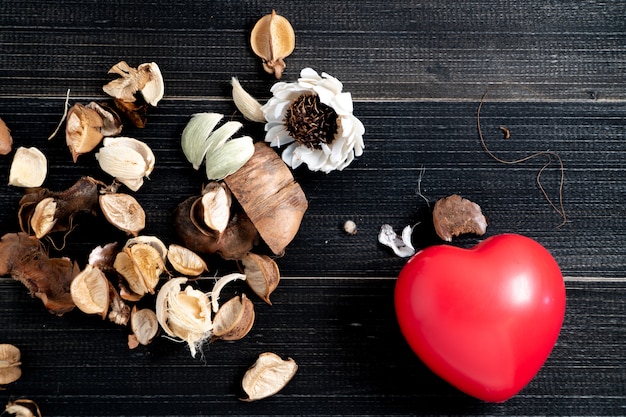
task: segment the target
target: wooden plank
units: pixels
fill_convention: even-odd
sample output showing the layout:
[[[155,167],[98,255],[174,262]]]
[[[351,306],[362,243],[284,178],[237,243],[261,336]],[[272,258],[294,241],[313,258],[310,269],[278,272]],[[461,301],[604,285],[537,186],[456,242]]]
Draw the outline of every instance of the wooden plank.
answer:
[[[619,415],[625,413],[624,330],[626,286],[623,282],[567,282],[568,306],[564,325],[556,347],[540,372],[519,395],[502,404],[487,404],[461,394],[431,373],[408,348],[397,328],[392,303],[393,279],[284,279],[273,296],[273,306],[267,306],[254,297],[257,314],[255,326],[247,337],[237,342],[217,342],[205,348],[203,358],[191,358],[185,345],[160,337],[147,347],[130,350],[126,347],[126,330],[76,311],[59,318],[44,311],[39,301],[30,299],[20,283],[0,277],[0,325],[4,340],[22,348],[24,377],[1,393],[1,399],[27,396],[39,402],[45,415],[214,415],[237,414],[396,415],[476,415],[598,415]],[[261,351],[273,351],[285,357],[293,357],[300,367],[295,379],[275,397],[254,404],[240,403],[240,377]],[[196,283],[201,289],[211,283]],[[235,286],[234,292],[245,288]]]

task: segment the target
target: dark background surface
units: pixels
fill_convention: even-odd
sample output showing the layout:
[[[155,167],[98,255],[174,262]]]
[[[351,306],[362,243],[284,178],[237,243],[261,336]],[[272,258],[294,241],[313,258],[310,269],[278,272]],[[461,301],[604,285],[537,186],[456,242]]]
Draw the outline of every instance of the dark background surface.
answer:
[[[278,262],[283,278],[269,306],[255,300],[257,319],[250,335],[238,342],[216,342],[204,349],[204,358],[191,358],[187,347],[161,337],[148,347],[128,350],[125,329],[75,311],[60,317],[52,316],[11,277],[0,277],[0,343],[11,343],[22,349],[24,377],[0,393],[0,403],[25,396],[38,402],[45,416],[145,415],[626,415],[626,249],[625,168],[626,4],[619,1],[421,1],[268,2],[4,1],[0,5],[0,116],[11,129],[16,146],[38,146],[49,159],[46,188],[64,190],[85,174],[110,182],[90,153],[73,163],[62,134],[48,141],[62,115],[66,92],[70,89],[70,103],[107,99],[100,88],[111,79],[107,69],[122,59],[133,65],[156,61],[165,77],[166,96],[149,114],[146,128],[125,127],[124,134],[148,142],[158,159],[150,180],[134,195],[149,215],[144,234],[157,235],[168,244],[176,242],[170,215],[180,201],[200,191],[204,177],[191,169],[179,147],[180,133],[193,113],[212,110],[242,120],[230,98],[230,78],[236,75],[247,90],[264,102],[275,80],[265,72],[247,44],[253,22],[273,9],[290,20],[296,32],[296,49],[288,59],[283,81],[295,81],[301,68],[309,66],[337,77],[354,98],[354,113],[365,125],[365,153],[342,172],[323,174],[300,168],[294,172],[310,203],[298,235]],[[490,221],[486,236],[513,231],[536,239],[554,255],[566,278],[568,306],[562,333],[549,360],[522,393],[502,404],[487,404],[460,393],[431,373],[410,351],[397,329],[392,301],[395,278],[406,261],[376,242],[379,227],[386,222],[396,229],[422,221],[414,242],[418,248],[437,243],[427,222],[430,203],[455,192],[479,204]],[[293,381],[276,396],[256,403],[239,402],[241,376],[263,350],[294,358],[300,367]],[[477,110],[482,96],[488,92],[480,116],[487,146],[500,157],[511,161],[546,149],[559,154],[565,167],[563,198],[567,221],[565,226],[539,190],[535,179],[546,158],[513,165],[500,164],[485,153],[477,131]],[[90,250],[98,245],[126,238],[99,219],[83,218],[62,253],[83,265]],[[15,232],[20,188],[4,186],[0,194],[0,233]],[[560,171],[555,159],[543,174],[542,183],[552,201],[558,201]],[[223,275],[234,265],[209,258],[211,273]],[[0,183],[7,184],[11,155],[0,158]],[[348,218],[358,223],[358,234],[349,237],[341,228]],[[470,247],[479,240],[472,236],[455,239],[452,245]],[[247,123],[243,129],[261,141],[262,127]],[[505,141],[500,125],[512,132]]]

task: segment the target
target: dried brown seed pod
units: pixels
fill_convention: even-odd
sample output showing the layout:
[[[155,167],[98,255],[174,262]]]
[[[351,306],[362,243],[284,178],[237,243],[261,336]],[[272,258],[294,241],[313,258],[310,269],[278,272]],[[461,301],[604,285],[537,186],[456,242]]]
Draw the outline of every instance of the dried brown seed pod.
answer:
[[[57,203],[54,198],[48,197],[43,199],[36,205],[32,216],[30,220],[30,224],[33,231],[38,239],[42,238],[50,232],[54,227],[57,220],[56,215],[57,207]]]
[[[77,102],[69,109],[66,124],[66,143],[70,150],[74,162],[76,162],[78,157],[94,149],[102,140],[104,136],[102,130],[104,123],[103,117],[98,111],[93,108],[85,106]]]
[[[473,233],[479,236],[483,235],[486,231],[487,225],[487,218],[483,215],[479,205],[458,195],[454,194],[447,197],[439,199],[436,203],[433,210],[433,221],[436,233],[442,239],[449,242],[455,236],[468,233]]]
[[[246,276],[246,280],[251,289],[266,303],[271,305],[270,296],[272,292],[276,289],[280,280],[280,274],[278,266],[273,259],[266,255],[260,255],[252,253],[248,253],[241,261],[243,267],[243,271]]]
[[[114,267],[124,278],[133,292],[138,295],[143,295],[147,293],[154,294],[160,276],[165,270],[165,264],[160,254],[155,248],[148,244],[143,244],[139,243],[125,248],[118,253],[114,262]]]
[[[16,417],[42,417],[42,414],[38,406],[34,401],[27,399],[17,399],[19,400],[12,401],[8,403],[5,409],[6,413],[14,415]]]
[[[263,142],[256,142],[255,147],[255,153],[246,164],[235,173],[225,178],[225,182],[258,231],[261,237],[275,255],[282,255],[286,246],[293,240],[300,226],[301,221],[308,206],[306,197],[299,184],[295,181],[291,171],[276,152]]]
[[[123,193],[107,193],[100,195],[99,200],[100,208],[107,221],[119,229],[133,236],[137,236],[145,227],[146,217],[144,210],[138,202],[133,196]]]
[[[158,332],[159,326],[156,314],[153,310],[146,308],[138,309],[135,305],[131,312],[130,323],[131,329],[133,333],[134,339],[138,344],[147,345],[151,342]],[[130,338],[129,340],[129,346],[130,344]]]
[[[203,214],[197,212],[202,210],[202,205],[198,202],[202,197],[190,197],[177,206],[174,213],[174,226],[182,245],[197,253],[210,254],[219,253],[225,260],[240,259],[258,242],[258,232],[247,215],[241,212],[232,213],[228,224],[223,233],[203,227]]]
[[[106,137],[119,135],[122,131],[123,127],[121,119],[118,113],[111,109],[109,105],[105,104],[99,104],[95,102],[91,102],[86,105],[86,107],[94,110],[101,116],[102,120],[102,125],[100,129],[100,133]]]
[[[247,335],[251,329],[253,325],[255,317],[254,306],[251,300],[250,301],[244,293],[239,297],[233,297],[221,306],[219,308],[213,319],[213,338],[232,341],[241,339]]]
[[[207,265],[199,255],[187,248],[176,244],[172,244],[168,247],[167,258],[175,270],[180,273],[187,276],[198,276],[208,269]]]
[[[292,26],[289,21],[272,10],[272,13],[264,16],[256,23],[251,32],[250,41],[253,52],[262,59],[264,70],[270,74],[274,74],[277,79],[281,79],[282,73],[286,66],[284,59],[292,53],[295,47],[295,34]]]
[[[58,192],[43,188],[28,189],[20,201],[18,215],[20,226],[23,231],[29,231],[28,226],[34,227],[33,223],[38,224],[43,220],[41,218],[33,220],[35,215],[34,211],[38,208],[44,214],[51,214],[52,207],[56,204],[56,209],[54,213],[54,223],[48,233],[58,231],[65,231],[69,230],[74,226],[73,221],[74,217],[80,213],[88,213],[95,214],[98,202],[99,189],[103,184],[90,177],[82,177],[73,186],[66,190]],[[44,224],[38,225],[40,235],[45,228]],[[40,207],[38,203],[50,198],[54,201],[49,200]],[[52,220],[48,219],[45,223],[49,226]]]
[[[77,307],[86,314],[99,314],[104,320],[108,311],[110,300],[109,282],[103,272],[98,268],[88,264],[73,280],[70,287],[71,297]]]
[[[70,293],[70,286],[73,279],[80,271],[77,265],[66,258],[49,258],[42,245],[38,239],[25,233],[8,233],[3,236],[0,242],[0,275],[10,275],[15,279],[21,282],[30,292],[31,296],[41,299],[48,311],[54,314],[61,315],[73,309],[75,306]]]
[[[129,247],[139,243],[147,244],[153,247],[160,254],[163,261],[166,261],[168,249],[161,239],[155,236],[145,235],[139,235],[141,236],[134,237],[127,240],[124,247]]]
[[[16,346],[9,344],[0,344],[0,386],[9,384],[18,380],[22,374],[20,366],[21,364],[20,359],[21,355],[20,351]]]
[[[2,119],[0,119],[0,155],[6,155],[10,153],[12,149],[13,141],[12,137],[10,133],[10,129],[8,127]]]
[[[131,67],[124,61],[120,61],[111,68],[108,72],[120,75],[121,77],[111,81],[103,87],[104,92],[115,98],[124,102],[134,102],[137,100],[136,93],[141,92],[143,99],[152,106],[156,106],[162,98],[164,94],[164,84],[161,72],[157,64],[153,62],[141,64],[138,68]]]
[[[201,200],[204,224],[211,229],[223,233],[227,226],[230,218],[230,209],[232,201],[231,194],[224,183],[212,181],[204,187]]]
[[[295,374],[298,368],[296,362],[290,358],[284,360],[274,353],[268,352],[260,354],[257,360],[248,370],[245,374],[242,381],[242,387],[248,397],[241,400],[246,401],[254,401],[272,396],[285,387]]]

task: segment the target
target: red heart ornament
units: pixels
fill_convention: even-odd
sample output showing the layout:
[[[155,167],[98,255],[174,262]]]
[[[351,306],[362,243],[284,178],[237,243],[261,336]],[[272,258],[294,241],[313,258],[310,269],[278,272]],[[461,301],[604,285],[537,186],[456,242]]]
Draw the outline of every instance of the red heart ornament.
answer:
[[[547,359],[559,335],[565,312],[565,286],[559,266],[549,252],[535,240],[516,234],[504,234],[488,238],[471,249],[442,245],[429,247],[415,254],[400,272],[395,289],[395,307],[400,329],[412,349],[432,371],[462,391],[484,401],[501,402],[511,398],[529,383]]]

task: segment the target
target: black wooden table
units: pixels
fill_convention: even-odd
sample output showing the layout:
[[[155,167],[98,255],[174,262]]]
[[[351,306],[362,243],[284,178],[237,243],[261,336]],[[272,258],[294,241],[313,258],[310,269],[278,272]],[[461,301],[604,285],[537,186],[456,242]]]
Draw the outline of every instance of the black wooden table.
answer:
[[[216,342],[204,348],[202,357],[192,358],[186,346],[161,337],[145,348],[127,349],[127,329],[75,310],[60,317],[50,314],[20,283],[7,276],[0,278],[0,343],[11,343],[22,349],[23,377],[0,392],[0,406],[19,397],[36,400],[45,416],[170,415],[626,415],[626,173],[626,4],[621,1],[319,1],[227,1],[223,2],[155,1],[3,1],[0,5],[0,116],[11,129],[16,146],[37,146],[48,156],[49,168],[45,187],[61,191],[85,174],[109,181],[90,154],[73,163],[62,134],[48,140],[61,118],[68,88],[70,104],[107,98],[100,87],[111,79],[107,69],[123,59],[133,66],[157,61],[165,79],[166,97],[150,112],[146,128],[125,128],[124,134],[149,142],[158,160],[149,181],[134,195],[148,213],[145,235],[158,235],[166,244],[177,242],[170,220],[173,209],[186,197],[198,193],[204,178],[191,169],[180,149],[180,133],[193,113],[211,111],[242,121],[231,100],[229,81],[234,75],[262,102],[275,82],[249,48],[248,37],[255,20],[274,9],[293,23],[297,48],[288,59],[283,81],[295,81],[301,68],[310,67],[337,77],[354,98],[354,113],[366,127],[364,154],[342,172],[312,173],[302,167],[293,172],[310,202],[299,232],[278,262],[283,277],[270,306],[255,300],[257,319],[250,334],[238,342]],[[380,226],[387,223],[398,229],[425,220],[435,200],[456,193],[478,203],[490,221],[486,236],[509,232],[527,235],[544,245],[554,256],[566,277],[567,309],[561,335],[548,361],[527,387],[504,404],[485,403],[460,392],[429,371],[410,350],[399,331],[392,306],[395,278],[405,262],[376,240]],[[300,366],[294,380],[275,396],[252,404],[239,401],[241,376],[263,350],[294,358]],[[478,136],[477,119],[481,99],[480,125],[487,147],[502,159],[513,160],[548,149],[561,157],[564,166],[563,201],[567,222],[550,206],[535,180],[545,161],[544,157],[508,166],[488,156]],[[85,218],[70,236],[61,254],[83,265],[92,247],[125,237],[99,219]],[[0,194],[0,234],[18,231],[16,206],[24,190],[4,185]],[[555,159],[540,178],[548,197],[558,203],[560,171]],[[427,227],[414,237],[418,249],[438,242]],[[12,155],[0,157],[0,183],[7,184]],[[210,259],[211,274],[224,275],[234,265]],[[481,239],[464,235],[451,244],[469,248]],[[347,219],[358,225],[357,235],[347,235],[341,228]],[[247,126],[243,129],[261,141],[263,128]]]

